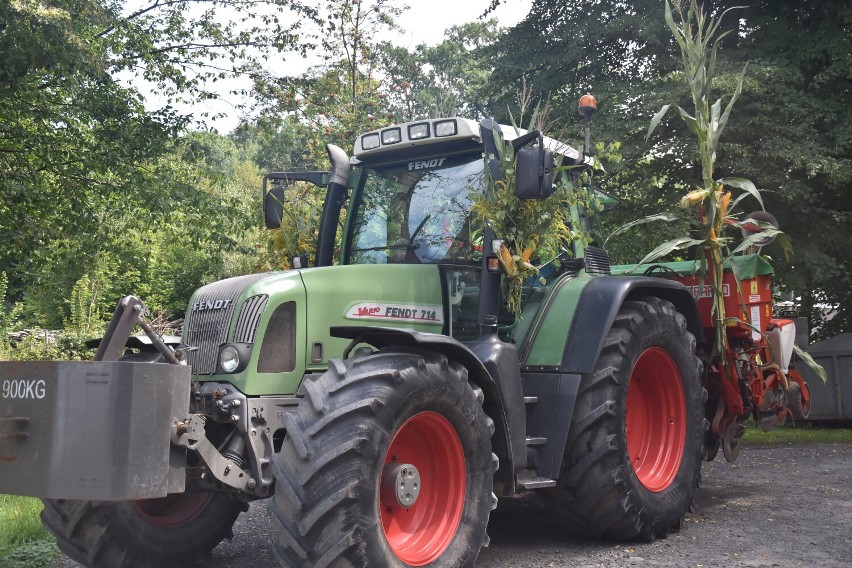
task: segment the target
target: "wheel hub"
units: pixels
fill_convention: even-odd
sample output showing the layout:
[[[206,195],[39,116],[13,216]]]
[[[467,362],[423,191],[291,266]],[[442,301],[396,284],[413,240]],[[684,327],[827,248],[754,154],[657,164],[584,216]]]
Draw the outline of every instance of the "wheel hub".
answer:
[[[389,463],[384,468],[382,477],[381,494],[381,501],[385,506],[393,508],[411,508],[416,502],[421,490],[421,477],[417,468],[412,464]]]

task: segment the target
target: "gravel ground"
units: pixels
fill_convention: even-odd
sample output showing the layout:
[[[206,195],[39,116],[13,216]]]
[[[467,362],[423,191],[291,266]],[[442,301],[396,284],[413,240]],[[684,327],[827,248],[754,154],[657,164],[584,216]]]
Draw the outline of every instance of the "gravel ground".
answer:
[[[698,495],[695,512],[688,514],[683,531],[652,543],[614,543],[590,541],[566,534],[534,495],[516,499],[503,499],[492,515],[488,530],[492,544],[480,554],[476,567],[548,568],[565,567],[622,567],[645,566],[706,568],[713,567],[795,567],[846,568],[852,565],[852,444],[813,444],[744,448],[736,464],[727,464],[720,455],[716,462],[703,465],[703,486]],[[274,532],[264,503],[256,503],[236,523],[234,539],[219,546],[204,566],[211,568],[255,568],[276,566],[271,550]],[[65,558],[51,568],[80,568],[77,564]]]

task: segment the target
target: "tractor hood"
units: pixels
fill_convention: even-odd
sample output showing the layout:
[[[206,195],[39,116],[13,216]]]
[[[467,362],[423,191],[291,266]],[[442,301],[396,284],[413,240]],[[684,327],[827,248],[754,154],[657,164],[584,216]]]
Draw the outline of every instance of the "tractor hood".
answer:
[[[331,337],[328,329],[333,326],[359,326],[368,325],[407,328],[425,332],[441,333],[444,328],[445,316],[438,265],[377,264],[373,265],[351,265],[312,269],[300,272],[306,291],[307,312],[310,316],[307,322],[308,349],[306,363],[308,369],[326,369],[329,357],[340,357],[349,340]]]
[[[327,369],[329,358],[341,356],[349,340],[331,337],[328,329],[333,326],[362,325],[401,327],[439,334],[444,329],[445,315],[439,269],[436,265],[349,265],[249,275],[219,281],[200,288],[192,297],[188,307],[182,342],[188,349],[188,360],[196,381],[227,381],[247,395],[283,395],[295,393],[305,373]],[[243,361],[235,372],[225,373],[219,366],[219,353],[226,344],[237,346]]]

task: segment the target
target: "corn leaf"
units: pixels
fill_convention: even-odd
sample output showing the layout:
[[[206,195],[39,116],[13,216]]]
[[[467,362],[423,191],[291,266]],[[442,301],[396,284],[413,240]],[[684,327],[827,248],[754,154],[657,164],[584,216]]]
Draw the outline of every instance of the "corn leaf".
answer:
[[[742,87],[747,64],[743,69],[739,76],[736,88],[726,108],[719,121],[719,126],[718,130],[714,132],[712,140],[714,147],[726,125],[732,108],[742,91]]]
[[[781,246],[783,253],[784,251],[785,260],[790,261],[793,256],[793,249],[792,244],[789,238],[786,233],[782,233],[778,235],[778,241]]]
[[[686,51],[687,47],[685,40],[682,36],[682,32],[674,21],[669,2],[669,0],[666,0],[665,5],[665,10],[664,14],[666,23],[671,30],[682,51]]]
[[[766,228],[760,232],[752,234],[745,238],[732,252],[730,256],[732,256],[739,252],[743,251],[752,246],[760,246],[759,243],[768,238],[773,237],[782,233],[780,230],[773,228]]]
[[[683,219],[679,215],[668,213],[661,213],[648,216],[625,224],[613,231],[606,239],[604,244],[609,241],[609,239],[630,229],[636,226],[654,222],[662,221],[669,222],[681,220]]]
[[[671,103],[663,106],[660,111],[655,114],[650,123],[648,131],[646,135],[645,140],[647,142],[653,132],[667,112],[672,105]]]
[[[704,243],[704,240],[700,239],[695,239],[687,237],[678,237],[660,245],[647,254],[639,263],[639,265],[655,261],[677,250],[681,250],[690,246],[698,245]]]
[[[802,350],[799,346],[794,344],[794,351],[797,356],[809,366],[822,381],[825,385],[827,382],[827,374],[824,368],[815,361],[806,351]]]
[[[759,191],[751,181],[744,178],[730,177],[728,178],[724,178],[717,180],[717,183],[729,186],[736,187],[745,191],[756,199],[760,205],[761,209],[765,210],[762,198]]]
[[[707,139],[707,133],[701,127],[699,120],[692,116],[680,107],[675,105],[682,119],[686,124],[690,131],[695,135],[704,143]]]

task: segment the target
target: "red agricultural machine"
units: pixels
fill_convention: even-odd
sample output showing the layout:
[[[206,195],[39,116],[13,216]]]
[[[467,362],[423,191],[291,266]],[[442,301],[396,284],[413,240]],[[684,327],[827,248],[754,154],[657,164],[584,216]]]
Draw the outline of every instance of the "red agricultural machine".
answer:
[[[746,428],[742,420],[750,414],[765,432],[783,424],[790,418],[800,420],[807,418],[810,405],[809,390],[801,375],[791,366],[795,336],[795,323],[790,319],[773,319],[772,289],[772,266],[762,255],[752,254],[733,257],[725,266],[723,289],[726,319],[727,350],[723,358],[706,352],[703,382],[709,394],[704,408],[710,424],[706,436],[707,461],[713,461],[721,445],[727,461],[735,461],[739,452],[739,441]],[[645,275],[672,279],[685,285],[695,298],[705,339],[715,336],[715,323],[712,313],[713,300],[712,279],[695,273],[696,262],[686,261],[656,264],[646,270]]]

